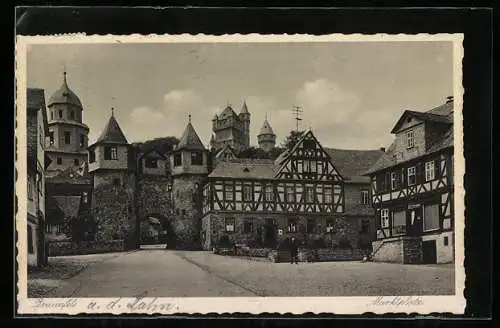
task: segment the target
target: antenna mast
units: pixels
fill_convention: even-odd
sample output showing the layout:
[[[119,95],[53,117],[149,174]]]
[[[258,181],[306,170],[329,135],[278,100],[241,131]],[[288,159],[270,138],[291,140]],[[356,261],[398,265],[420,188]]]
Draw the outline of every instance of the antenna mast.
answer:
[[[302,107],[298,106],[293,106],[292,111],[292,112],[294,116],[295,121],[296,119],[296,131],[300,130],[299,129],[299,121],[302,121],[301,114],[302,116],[303,111]]]

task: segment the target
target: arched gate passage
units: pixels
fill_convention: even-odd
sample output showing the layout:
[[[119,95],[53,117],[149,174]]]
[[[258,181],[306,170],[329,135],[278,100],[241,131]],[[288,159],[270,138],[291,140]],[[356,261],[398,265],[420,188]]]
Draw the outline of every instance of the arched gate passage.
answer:
[[[174,249],[176,246],[176,242],[177,238],[172,226],[169,220],[164,216],[160,214],[149,214],[142,218],[140,222],[139,245],[166,245],[166,249]]]

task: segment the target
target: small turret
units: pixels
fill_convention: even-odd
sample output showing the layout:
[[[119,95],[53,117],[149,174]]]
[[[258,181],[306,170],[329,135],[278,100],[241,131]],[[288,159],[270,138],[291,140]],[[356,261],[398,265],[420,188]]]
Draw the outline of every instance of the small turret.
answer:
[[[267,116],[266,114],[266,118],[260,130],[260,132],[258,136],[257,135],[259,147],[265,151],[267,152],[271,150],[275,147],[276,137],[272,128],[267,120]]]

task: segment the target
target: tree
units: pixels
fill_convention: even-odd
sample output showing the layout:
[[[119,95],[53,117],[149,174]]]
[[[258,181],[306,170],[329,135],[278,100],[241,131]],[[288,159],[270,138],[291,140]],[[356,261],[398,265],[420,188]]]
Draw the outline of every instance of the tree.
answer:
[[[174,145],[178,144],[179,139],[173,136],[167,136],[169,137],[154,138],[156,139],[149,140],[142,142],[133,143],[133,146],[140,152],[146,152],[151,150],[155,150],[162,154],[164,154],[169,151],[173,150]]]
[[[286,137],[282,146],[284,148],[288,150],[291,150],[295,145],[298,141],[301,136],[302,136],[303,132],[304,131],[300,131],[292,130],[288,136]]]

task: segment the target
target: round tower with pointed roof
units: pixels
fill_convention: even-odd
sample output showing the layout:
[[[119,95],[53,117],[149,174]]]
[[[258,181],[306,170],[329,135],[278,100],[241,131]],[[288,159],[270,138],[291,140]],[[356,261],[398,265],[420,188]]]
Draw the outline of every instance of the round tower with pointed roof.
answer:
[[[87,155],[88,137],[89,129],[87,125],[83,123],[83,106],[81,101],[77,95],[69,88],[67,80],[67,73],[63,71],[63,82],[60,88],[50,96],[47,104],[49,135],[50,143],[47,148],[46,152],[51,160],[50,164],[46,171],[48,178],[57,174],[57,172],[66,170],[71,167],[76,170],[87,162]]]
[[[209,152],[202,143],[191,122],[191,118],[189,115],[189,121],[178,143],[170,155],[170,164],[172,177],[173,181],[172,186],[172,195],[174,210],[174,228],[176,236],[176,243],[178,248],[197,248],[201,245],[200,240],[200,236],[202,212],[202,187],[205,183],[209,172],[208,168]]]
[[[276,140],[276,136],[268,121],[266,116],[266,118],[261,128],[258,137],[257,135],[259,147],[265,151],[268,152],[272,150],[275,146]]]

